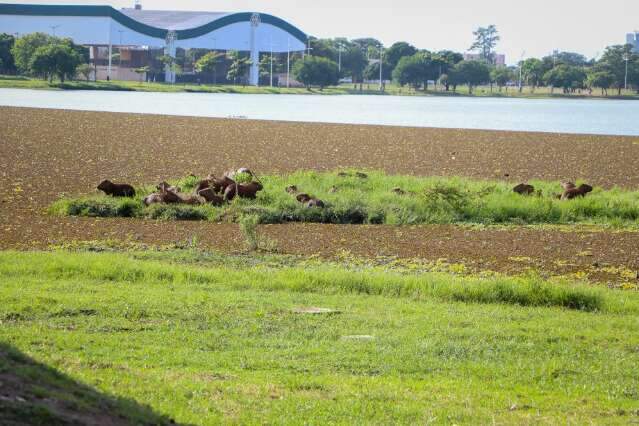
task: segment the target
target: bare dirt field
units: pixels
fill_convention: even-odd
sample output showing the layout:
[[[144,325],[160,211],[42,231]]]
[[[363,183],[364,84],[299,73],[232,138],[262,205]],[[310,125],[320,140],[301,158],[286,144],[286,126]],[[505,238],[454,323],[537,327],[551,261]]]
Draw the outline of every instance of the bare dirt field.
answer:
[[[331,170],[342,168],[380,169],[393,174],[463,176],[519,182],[529,179],[583,179],[597,186],[639,188],[636,160],[639,156],[639,137],[602,136],[321,124],[287,123],[34,109],[0,108],[0,248],[41,248],[66,241],[107,239],[158,244],[180,243],[196,235],[201,246],[227,251],[241,250],[241,240],[236,225],[227,224],[160,222],[120,219],[89,219],[50,217],[43,210],[62,193],[79,194],[95,191],[96,184],[104,178],[141,184],[193,174],[203,175],[245,165],[260,173],[284,173],[302,169]],[[263,227],[283,253],[334,255],[345,249],[359,256],[394,256],[466,263],[472,268],[516,273],[530,266],[550,274],[565,274],[584,271],[597,280],[618,282],[630,280],[632,271],[639,270],[639,232],[605,232],[580,228],[567,232],[554,229],[517,228],[476,230],[450,226],[425,226],[413,227],[288,224]]]

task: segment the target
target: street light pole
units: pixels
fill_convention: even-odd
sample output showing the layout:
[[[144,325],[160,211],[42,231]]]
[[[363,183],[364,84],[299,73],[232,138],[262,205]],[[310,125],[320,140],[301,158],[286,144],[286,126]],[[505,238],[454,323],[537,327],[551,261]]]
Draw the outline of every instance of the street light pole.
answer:
[[[380,45],[380,59],[379,66],[380,70],[379,77],[380,82],[379,83],[379,88],[380,92],[383,91],[383,78],[382,80],[383,74],[383,47],[384,46]]]
[[[50,27],[52,30],[52,34],[55,38],[56,32],[55,34],[56,29],[60,27],[60,25],[53,25],[55,26],[50,26]]]
[[[625,66],[625,75],[624,86],[624,90],[627,90],[628,88],[628,65],[629,59],[630,59],[628,54],[626,54],[623,59],[624,59],[626,63]]]
[[[287,76],[286,87],[289,88],[290,86],[290,38],[287,38]]]
[[[273,87],[273,43],[271,39],[270,50],[270,87]]]
[[[519,90],[520,94],[522,91],[523,85],[522,87],[523,67],[523,60],[525,55],[525,51],[523,51],[521,57],[519,67]]]

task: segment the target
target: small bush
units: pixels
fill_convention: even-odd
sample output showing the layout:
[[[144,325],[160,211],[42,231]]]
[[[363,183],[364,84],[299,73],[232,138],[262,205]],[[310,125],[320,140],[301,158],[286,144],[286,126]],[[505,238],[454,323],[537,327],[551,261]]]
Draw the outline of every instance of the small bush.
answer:
[[[206,220],[208,217],[207,212],[201,208],[196,206],[170,205],[156,204],[147,208],[145,212],[146,217],[153,219],[168,220]]]

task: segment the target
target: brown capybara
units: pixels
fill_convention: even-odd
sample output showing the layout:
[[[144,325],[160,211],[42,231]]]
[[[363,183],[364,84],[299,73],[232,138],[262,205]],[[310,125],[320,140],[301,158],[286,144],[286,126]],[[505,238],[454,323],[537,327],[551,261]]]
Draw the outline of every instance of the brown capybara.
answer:
[[[195,188],[193,192],[196,196],[199,192],[207,189],[211,187],[212,180],[214,179],[214,176],[210,175],[208,177],[203,180],[199,181]]]
[[[262,184],[254,181],[248,184],[237,184],[235,183],[227,187],[224,192],[224,200],[229,201],[233,200],[237,196],[244,198],[255,199],[257,192],[263,189]]]
[[[529,195],[534,194],[535,190],[534,186],[528,184],[522,183],[513,188],[513,192],[517,193],[521,195]]]
[[[587,193],[593,192],[593,187],[587,184],[583,184],[576,188],[570,188],[565,190],[561,197],[561,200],[569,200],[578,197],[585,197]]]
[[[338,188],[335,186],[333,186],[329,189],[329,193],[334,193],[338,192]]]
[[[180,188],[176,186],[172,186],[168,183],[164,181],[156,185],[156,189],[161,192],[165,192],[167,191],[175,193],[177,193],[181,192],[181,188]]]
[[[127,184],[117,184],[112,182],[108,180],[104,180],[98,185],[97,189],[102,191],[108,195],[115,197],[135,197],[135,190],[131,185]]]
[[[392,192],[398,195],[405,195],[406,193],[407,192],[398,187],[392,189]]]
[[[298,187],[295,185],[291,185],[286,188],[286,192],[290,194],[296,194],[298,191]]]
[[[296,197],[297,201],[301,203],[305,203],[309,202],[312,198],[309,194],[303,193],[299,194],[297,194]]]
[[[316,198],[313,198],[307,202],[306,205],[307,208],[313,208],[315,207],[320,208],[324,208],[325,206],[324,202],[323,201]]]
[[[363,179],[367,179],[368,177],[368,175],[364,173],[360,172],[356,172],[355,175],[357,177]]]
[[[576,188],[576,186],[573,182],[569,181],[562,181],[561,184],[562,189],[567,190]]]
[[[213,189],[214,188],[207,188],[198,192],[198,195],[203,198],[207,202],[215,206],[220,206],[223,204],[224,200],[221,196],[217,195]]]
[[[210,181],[210,185],[213,190],[217,193],[221,193],[223,194],[228,187],[235,184],[234,180],[226,176],[221,177],[223,178],[214,178]]]
[[[162,195],[158,193],[152,193],[143,199],[143,204],[144,202],[145,206],[149,206],[152,204],[156,204],[164,202],[163,199]]]
[[[348,177],[351,175],[348,173],[344,172],[340,172],[336,175],[339,177]]]

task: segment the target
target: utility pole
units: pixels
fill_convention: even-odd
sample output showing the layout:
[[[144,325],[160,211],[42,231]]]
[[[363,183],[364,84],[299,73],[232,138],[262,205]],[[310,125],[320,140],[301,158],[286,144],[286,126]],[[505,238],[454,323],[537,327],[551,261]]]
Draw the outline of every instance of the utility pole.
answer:
[[[382,92],[384,88],[383,81],[383,45],[380,45],[380,53],[379,72],[379,80],[380,80],[379,84],[379,88],[380,92]]]
[[[338,46],[338,70],[341,77],[341,60],[343,48],[343,46],[344,45],[340,44]]]
[[[523,88],[522,84],[522,80],[523,74],[522,75],[523,69],[523,60],[525,55],[525,51],[523,51],[521,56],[519,68],[519,92],[521,93]]]
[[[628,54],[625,54],[623,58],[625,62],[625,75],[624,86],[624,90],[627,90],[628,88],[628,63],[630,58]]]
[[[271,39],[270,50],[270,87],[273,87],[273,44]]]
[[[290,86],[290,38],[287,38],[287,78],[286,87],[289,88]]]
[[[54,25],[49,27],[52,29],[52,34],[55,38],[56,33],[56,29],[60,27],[60,25]]]

